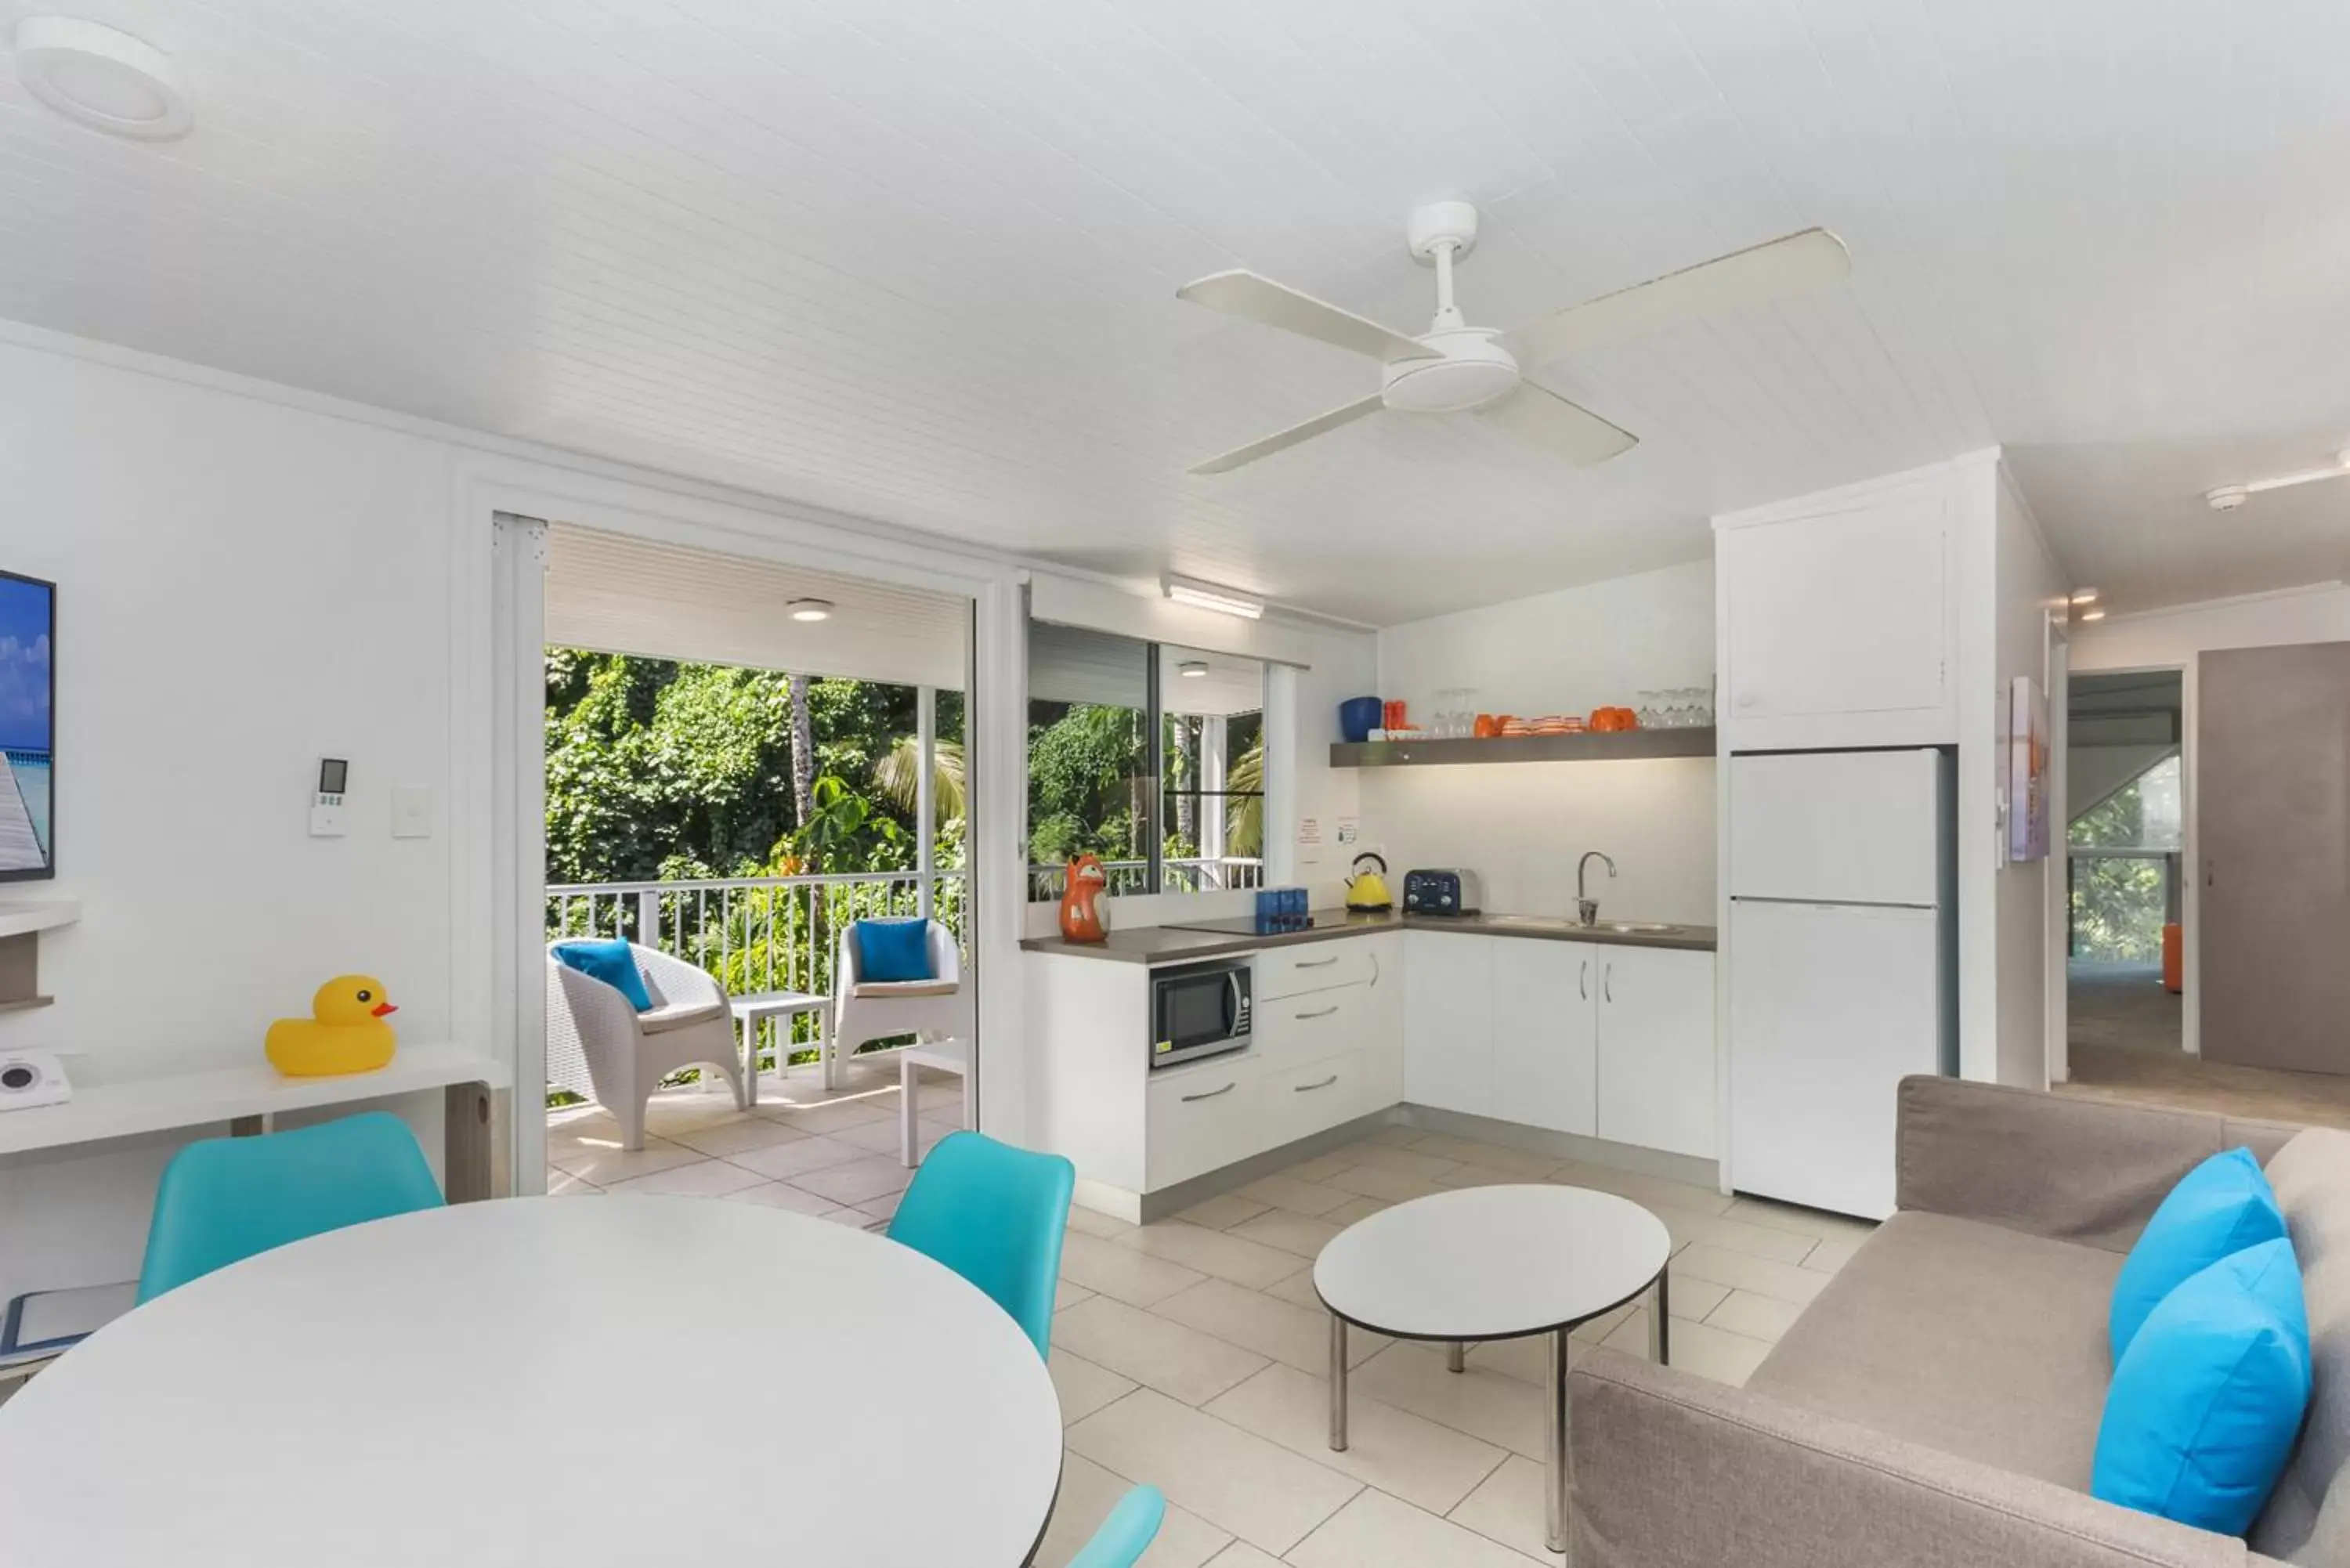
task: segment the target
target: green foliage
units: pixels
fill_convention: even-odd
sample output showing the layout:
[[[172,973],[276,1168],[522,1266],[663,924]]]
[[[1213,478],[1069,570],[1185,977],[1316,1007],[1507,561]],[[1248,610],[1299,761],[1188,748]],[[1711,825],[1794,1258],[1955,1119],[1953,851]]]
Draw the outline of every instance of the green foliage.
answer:
[[[2074,857],[2071,866],[2071,952],[2076,956],[2122,961],[2154,961],[2159,960],[2161,931],[2167,914],[2166,864],[2159,858],[2116,856]],[[2174,830],[2178,764],[2175,757],[2164,760],[2070,824],[2068,844],[2074,848],[2168,848],[2165,841]],[[2149,795],[2159,794],[2168,811],[2149,810]]]
[[[1131,708],[1084,703],[1064,705],[1033,702],[1029,741],[1030,860],[1037,864],[1058,865],[1076,854],[1091,852],[1108,861],[1142,856],[1146,792],[1154,787],[1147,774],[1148,752],[1143,713]]]

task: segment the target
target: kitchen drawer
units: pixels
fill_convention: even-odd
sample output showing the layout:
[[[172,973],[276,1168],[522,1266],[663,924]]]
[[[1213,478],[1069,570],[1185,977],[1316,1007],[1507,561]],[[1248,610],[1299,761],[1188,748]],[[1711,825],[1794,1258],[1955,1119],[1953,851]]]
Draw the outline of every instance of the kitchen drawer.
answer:
[[[1326,1057],[1354,1049],[1365,1042],[1372,1002],[1369,986],[1354,983],[1270,1001],[1260,996],[1254,1006],[1253,1047],[1268,1071]]]
[[[1267,1149],[1281,1146],[1352,1119],[1366,1111],[1367,1076],[1364,1054],[1349,1053],[1263,1074],[1261,1080],[1262,1142]]]
[[[1374,938],[1357,938],[1325,940],[1262,950],[1255,955],[1254,993],[1259,1003],[1347,984],[1368,984],[1379,970],[1374,949]]]
[[[1262,1148],[1259,1083],[1261,1067],[1253,1052],[1243,1052],[1189,1066],[1153,1073],[1148,1081],[1145,1166],[1147,1189],[1154,1191],[1244,1158]]]

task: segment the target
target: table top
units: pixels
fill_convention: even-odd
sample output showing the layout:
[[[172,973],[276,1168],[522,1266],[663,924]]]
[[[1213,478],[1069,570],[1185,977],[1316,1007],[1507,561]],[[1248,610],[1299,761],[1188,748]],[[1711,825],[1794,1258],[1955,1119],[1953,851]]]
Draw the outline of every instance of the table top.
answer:
[[[1671,1251],[1667,1227],[1643,1207],[1613,1194],[1558,1184],[1472,1187],[1413,1199],[1364,1218],[1326,1244],[1315,1265],[1313,1284],[1326,1307],[1351,1323],[1398,1337],[1479,1340],[1513,1337],[1571,1325],[1600,1314],[1640,1293],[1663,1272]]]
[[[824,994],[800,992],[792,991],[772,991],[729,998],[731,1009],[737,1018],[749,1014],[794,1012],[827,1004],[831,999]]]
[[[1063,1447],[1059,1407],[1043,1363],[1014,1321],[972,1284],[914,1250],[853,1228],[760,1206],[683,1197],[484,1201],[401,1216],[296,1242],[194,1281],[103,1328],[0,1407],[0,1565],[147,1563],[182,1568],[354,1568],[707,1563],[852,1563],[889,1568],[1023,1563],[1040,1538],[1057,1488]]]

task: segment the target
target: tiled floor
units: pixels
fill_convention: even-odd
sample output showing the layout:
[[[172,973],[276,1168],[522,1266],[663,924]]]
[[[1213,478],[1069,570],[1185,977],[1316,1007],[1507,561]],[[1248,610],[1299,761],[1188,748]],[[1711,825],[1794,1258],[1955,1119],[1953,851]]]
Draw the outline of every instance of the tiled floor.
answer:
[[[1616,1190],[1651,1208],[1672,1231],[1672,1358],[1696,1375],[1741,1384],[1868,1231],[1863,1223],[1405,1127],[1393,1127],[1144,1228],[1076,1210],[1067,1233],[1051,1364],[1069,1443],[1060,1503],[1037,1563],[1063,1565],[1133,1480],[1151,1480],[1170,1497],[1169,1519],[1144,1563],[1154,1568],[1498,1568],[1558,1560],[1543,1548],[1543,1354],[1536,1339],[1478,1346],[1462,1376],[1446,1371],[1440,1348],[1355,1334],[1348,1452],[1326,1448],[1326,1321],[1310,1289],[1312,1257],[1343,1226],[1391,1203],[1453,1186],[1549,1179]],[[874,1074],[841,1096],[823,1096],[811,1078],[765,1089],[756,1116],[741,1116],[719,1096],[665,1096],[651,1122],[662,1143],[631,1157],[609,1149],[609,1121],[577,1114],[550,1137],[550,1189],[682,1191],[785,1205],[854,1224],[886,1217],[903,1184],[871,1161],[895,1163],[896,1088]],[[1646,1309],[1633,1307],[1586,1326],[1576,1339],[1647,1354]],[[960,1106],[958,1085],[925,1085],[926,1127],[941,1135]],[[820,1159],[790,1151],[821,1139]]]

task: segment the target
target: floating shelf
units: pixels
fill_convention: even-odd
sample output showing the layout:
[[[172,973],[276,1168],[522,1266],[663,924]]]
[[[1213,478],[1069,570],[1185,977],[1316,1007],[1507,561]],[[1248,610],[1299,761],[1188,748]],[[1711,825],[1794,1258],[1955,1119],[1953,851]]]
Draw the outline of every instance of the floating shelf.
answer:
[[[1333,767],[1373,767],[1712,757],[1717,753],[1716,728],[1701,727],[1585,732],[1565,735],[1332,743],[1329,763]]]
[[[46,900],[32,902],[0,902],[0,1012],[47,1006],[54,1000],[37,990],[37,934],[77,922],[81,912],[78,902],[68,900]]]

